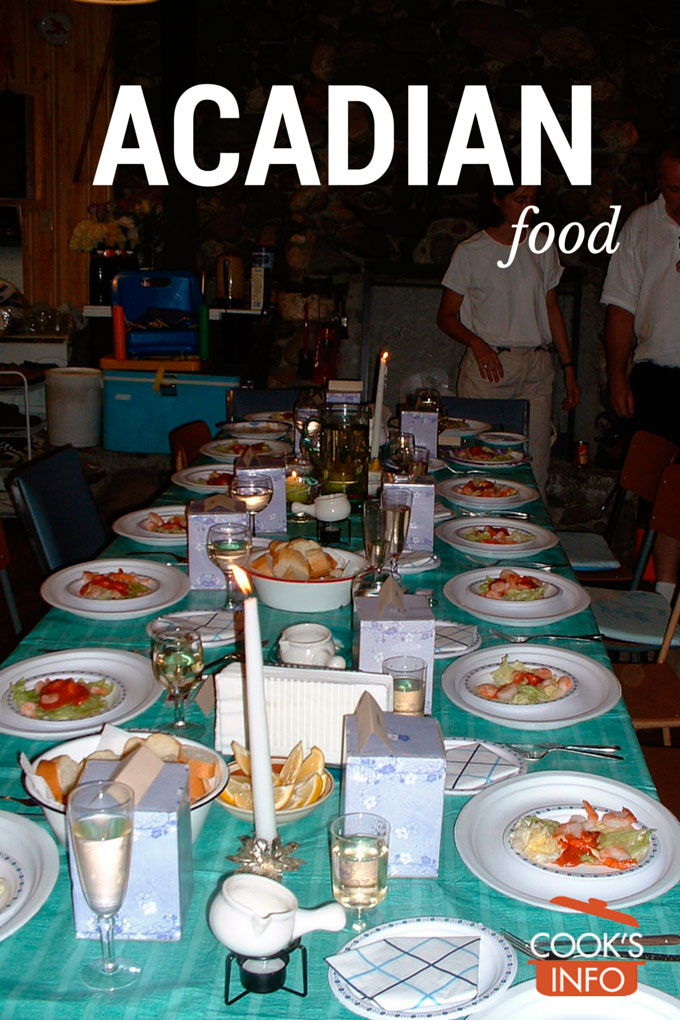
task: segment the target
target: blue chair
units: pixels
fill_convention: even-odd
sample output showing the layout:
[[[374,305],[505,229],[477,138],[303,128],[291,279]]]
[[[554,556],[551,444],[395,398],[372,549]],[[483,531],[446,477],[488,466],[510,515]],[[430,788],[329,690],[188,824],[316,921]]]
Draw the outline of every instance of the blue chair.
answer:
[[[111,289],[112,306],[122,306],[126,322],[126,352],[128,357],[153,357],[159,355],[197,355],[199,351],[199,307],[203,302],[199,277],[194,273],[186,271],[140,270],[120,273],[114,278]]]
[[[488,422],[494,430],[520,433],[528,435],[530,406],[529,401],[524,399],[467,398],[442,395],[440,399],[440,408],[448,416]]]
[[[109,538],[102,524],[90,489],[85,477],[77,451],[72,446],[64,446],[29,462],[8,475],[6,484],[18,516],[25,529],[41,570],[45,575],[72,564],[91,559],[101,551]]]

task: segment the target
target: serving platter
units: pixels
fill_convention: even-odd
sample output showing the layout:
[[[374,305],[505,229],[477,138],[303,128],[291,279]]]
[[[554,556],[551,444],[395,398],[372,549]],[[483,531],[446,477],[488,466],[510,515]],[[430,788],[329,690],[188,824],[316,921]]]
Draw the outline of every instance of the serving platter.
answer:
[[[65,739],[99,731],[103,723],[125,723],[141,714],[159,698],[163,690],[156,681],[148,658],[138,653],[105,648],[78,648],[38,655],[15,663],[0,670],[0,732],[37,740]],[[29,686],[41,679],[69,678],[91,682],[97,679],[105,679],[114,682],[114,691],[106,711],[87,717],[62,721],[33,718],[21,714],[13,705],[10,686],[23,678],[29,682]]]
[[[620,685],[614,673],[592,658],[567,649],[531,643],[500,645],[475,651],[447,667],[442,676],[442,690],[453,704],[471,714],[510,728],[529,730],[545,730],[561,728],[601,716],[615,706],[621,695]],[[510,662],[520,661],[530,669],[546,667],[556,674],[568,676],[572,681],[572,691],[557,700],[531,705],[514,705],[483,698],[474,691],[479,684],[493,683],[491,673],[498,668],[506,654]]]
[[[507,559],[529,557],[552,548],[558,544],[558,537],[554,532],[535,524],[501,516],[480,516],[473,519],[457,519],[440,524],[435,530],[435,535],[459,551],[476,557],[495,559]],[[522,540],[506,544],[475,540],[470,537],[476,530],[486,528],[505,528],[513,535],[520,536]]]
[[[185,504],[172,504],[161,506],[149,507],[126,514],[116,520],[112,525],[114,532],[139,544],[150,546],[159,547],[178,545],[186,545],[187,537],[186,529],[181,533],[168,533],[152,531],[145,523],[152,512],[166,520],[177,516],[185,518],[186,508]]]
[[[130,558],[106,558],[72,565],[53,574],[44,581],[40,588],[41,595],[46,602],[54,607],[87,619],[115,621],[132,619],[162,610],[184,598],[190,590],[189,578],[177,568],[146,560]],[[83,583],[83,572],[110,573],[120,570],[149,578],[153,589],[149,594],[117,600],[111,599],[99,601],[80,596],[78,592]]]
[[[471,509],[484,511],[489,510],[516,508],[539,498],[538,490],[512,478],[500,480],[496,478],[487,478],[482,474],[468,474],[449,478],[437,484],[436,491],[439,496],[451,502]],[[479,482],[485,480],[496,485],[500,484],[515,491],[507,496],[499,496],[491,497],[461,494],[460,489],[472,482]]]
[[[604,900],[610,909],[615,910],[652,900],[671,889],[680,878],[680,821],[656,800],[631,786],[606,777],[586,773],[548,770],[511,779],[481,792],[462,807],[454,828],[454,840],[463,862],[476,877],[492,888],[516,900],[553,910],[567,911],[570,907],[550,902],[555,897]],[[541,867],[520,856],[510,845],[509,835],[518,820],[528,815],[544,812],[554,817],[582,811],[585,799],[599,812],[629,809],[643,825],[654,830],[651,851],[638,866],[626,871],[608,871],[584,874],[576,870]]]
[[[446,582],[443,591],[446,598],[458,608],[465,610],[476,618],[513,627],[539,626],[563,620],[586,609],[590,603],[590,597],[580,585],[555,573],[540,569],[513,565],[505,567],[491,566],[470,571],[454,576]],[[544,584],[544,596],[532,601],[506,601],[499,599],[491,599],[479,594],[479,586],[487,579],[499,579],[502,570],[512,569],[521,575],[535,578]]]

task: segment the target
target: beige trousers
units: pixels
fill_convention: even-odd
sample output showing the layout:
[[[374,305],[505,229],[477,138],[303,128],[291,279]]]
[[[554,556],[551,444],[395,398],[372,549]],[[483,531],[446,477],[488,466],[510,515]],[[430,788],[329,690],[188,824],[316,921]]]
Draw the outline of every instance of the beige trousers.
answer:
[[[457,384],[457,395],[461,397],[482,399],[528,399],[530,403],[529,428],[529,452],[532,458],[532,468],[539,488],[544,496],[550,457],[551,431],[552,393],[554,374],[553,358],[549,352],[520,349],[498,353],[504,372],[504,377],[495,383],[481,378],[475,357],[470,350],[466,351],[461,364]]]

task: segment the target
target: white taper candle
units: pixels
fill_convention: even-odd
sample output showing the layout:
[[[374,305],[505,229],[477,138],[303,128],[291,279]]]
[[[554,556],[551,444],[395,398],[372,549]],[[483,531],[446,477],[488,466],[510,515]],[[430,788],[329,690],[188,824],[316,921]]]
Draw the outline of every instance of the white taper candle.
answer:
[[[385,350],[381,355],[376,387],[376,393],[371,440],[371,447],[370,456],[372,462],[378,458],[383,411],[384,397],[386,383],[387,363],[389,353]]]
[[[264,690],[263,661],[257,598],[250,597],[244,603],[245,657],[246,675],[248,742],[250,753],[255,835],[271,844],[277,835],[268,729]]]

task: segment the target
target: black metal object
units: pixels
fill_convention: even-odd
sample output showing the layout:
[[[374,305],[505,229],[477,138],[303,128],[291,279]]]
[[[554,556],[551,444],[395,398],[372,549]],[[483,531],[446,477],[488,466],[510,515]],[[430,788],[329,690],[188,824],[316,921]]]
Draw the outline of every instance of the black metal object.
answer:
[[[306,949],[299,938],[283,950],[270,956],[251,957],[231,952],[227,955],[225,962],[225,1004],[230,1006],[248,994],[269,994],[280,990],[302,997],[306,997],[308,990],[307,957]],[[295,951],[300,951],[300,969],[302,981],[302,989],[297,989],[286,985],[287,967]],[[242,991],[231,998],[231,974],[233,961],[237,964]]]

